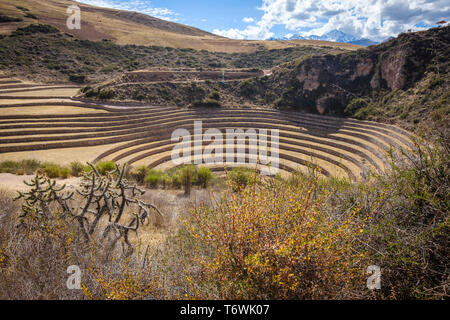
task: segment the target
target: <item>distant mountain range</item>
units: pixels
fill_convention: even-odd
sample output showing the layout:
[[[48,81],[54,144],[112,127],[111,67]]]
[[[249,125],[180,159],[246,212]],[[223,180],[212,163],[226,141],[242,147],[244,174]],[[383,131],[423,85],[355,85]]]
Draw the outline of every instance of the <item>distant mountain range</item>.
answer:
[[[297,34],[293,35],[289,37],[279,38],[271,38],[267,40],[319,40],[336,42],[347,43],[364,46],[368,46],[373,45],[378,43],[369,39],[363,38],[357,38],[351,35],[338,30],[333,30],[321,36],[313,35],[305,37]]]

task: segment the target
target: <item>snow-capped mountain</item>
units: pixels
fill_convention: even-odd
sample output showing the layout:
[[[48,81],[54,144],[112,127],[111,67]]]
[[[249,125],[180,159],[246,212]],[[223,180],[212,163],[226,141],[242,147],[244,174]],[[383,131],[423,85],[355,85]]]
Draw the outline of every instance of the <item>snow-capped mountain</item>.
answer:
[[[347,43],[358,40],[354,36],[350,35],[338,30],[333,30],[329,32],[321,37],[322,38],[321,40],[331,41],[338,42],[342,42]]]
[[[289,37],[284,37],[283,40],[307,40],[306,38],[298,34],[294,34],[296,35],[293,35]]]
[[[285,37],[281,39],[272,38],[268,40],[320,40],[336,42],[348,43],[360,45],[365,46],[369,46],[377,43],[369,39],[363,38],[357,38],[351,35],[338,30],[333,30],[321,36],[315,35],[308,36],[306,37],[296,34],[289,37]]]

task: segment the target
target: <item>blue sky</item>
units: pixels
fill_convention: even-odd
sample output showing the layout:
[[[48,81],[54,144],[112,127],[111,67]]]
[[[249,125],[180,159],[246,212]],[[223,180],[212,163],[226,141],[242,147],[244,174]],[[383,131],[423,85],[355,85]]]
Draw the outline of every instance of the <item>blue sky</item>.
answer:
[[[239,39],[264,39],[295,34],[306,36],[314,34],[321,35],[335,29],[339,30],[357,37],[362,37],[380,41],[409,29],[420,30],[434,26],[437,21],[450,19],[450,0],[290,0],[226,0],[222,1],[204,0],[77,0],[81,2],[106,7],[142,12],[157,17],[189,25],[224,36]]]

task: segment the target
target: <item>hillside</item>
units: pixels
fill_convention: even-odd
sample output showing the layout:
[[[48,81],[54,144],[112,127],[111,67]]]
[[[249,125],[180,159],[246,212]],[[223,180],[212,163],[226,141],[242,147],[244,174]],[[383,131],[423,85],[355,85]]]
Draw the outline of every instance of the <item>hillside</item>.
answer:
[[[396,38],[382,44],[353,52],[345,52],[340,54],[304,55],[295,60],[273,68],[273,73],[269,76],[252,78],[244,81],[228,81],[222,85],[216,82],[196,84],[203,95],[191,97],[182,94],[190,85],[163,83],[141,86],[134,83],[133,88],[139,88],[144,101],[171,104],[173,100],[165,101],[158,92],[172,92],[163,96],[182,96],[184,101],[195,99],[205,99],[213,92],[218,91],[222,105],[229,106],[246,104],[256,106],[267,106],[282,109],[292,109],[305,112],[341,116],[348,116],[364,119],[403,124],[412,129],[416,123],[428,120],[439,121],[445,124],[449,114],[449,63],[447,58],[450,52],[450,27],[443,27],[415,33],[405,33]],[[110,90],[111,97],[122,100],[132,99],[131,89],[124,85],[117,86],[117,80],[97,87],[102,90]],[[146,93],[149,98],[145,99]]]
[[[0,34],[8,35],[19,27],[24,27],[31,23],[38,23],[51,25],[62,31],[72,35],[77,39],[95,41],[110,40],[119,45],[131,45],[158,46],[180,48],[189,48],[219,52],[253,52],[261,48],[272,49],[281,49],[290,47],[309,46],[324,46],[354,50],[360,46],[323,41],[244,41],[227,39],[192,27],[170,22],[138,13],[97,7],[66,0],[48,0],[44,1],[30,0],[1,0],[0,5],[0,15],[4,17],[0,22]],[[67,16],[66,11],[67,7],[76,3],[80,8],[82,13],[82,19],[81,30],[68,30],[66,23]]]
[[[191,49],[153,46],[119,45],[109,41],[100,41],[80,40],[63,33],[50,25],[35,24],[17,29],[7,36],[0,36],[0,69],[5,72],[21,78],[35,81],[57,83],[65,82],[94,83],[108,80],[125,72],[149,68],[197,68],[201,69],[228,68],[260,68],[269,69],[279,64],[294,60],[305,55],[320,54],[336,54],[346,51],[338,48],[303,46],[269,50],[262,48],[250,53],[225,53]]]
[[[296,63],[291,63],[276,71],[269,81],[261,86],[273,88],[280,94],[274,105],[283,108],[288,107],[309,112],[347,116],[380,121],[399,122],[407,123],[412,127],[417,123],[432,118],[436,120],[448,119],[449,109],[449,82],[450,26],[413,33],[403,33],[396,38],[384,43],[364,50],[332,56],[313,57]]]

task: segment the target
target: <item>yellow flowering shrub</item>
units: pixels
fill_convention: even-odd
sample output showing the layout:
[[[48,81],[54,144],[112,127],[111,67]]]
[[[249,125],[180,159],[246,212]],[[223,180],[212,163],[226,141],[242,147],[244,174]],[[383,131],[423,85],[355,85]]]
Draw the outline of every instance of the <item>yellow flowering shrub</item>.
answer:
[[[157,297],[161,290],[158,287],[158,277],[153,277],[141,269],[138,270],[130,266],[130,261],[127,259],[121,266],[120,271],[113,274],[110,272],[106,272],[102,266],[96,266],[89,268],[88,272],[99,286],[96,292],[91,291],[89,287],[82,283],[82,289],[83,293],[87,298],[95,300],[98,299],[105,300],[134,300],[145,299],[149,297]],[[96,265],[95,261],[93,264]]]
[[[294,185],[275,179],[267,183],[258,183],[236,192],[231,191],[225,195],[223,201],[217,201],[214,207],[196,207],[185,223],[187,229],[196,242],[197,258],[201,269],[190,282],[196,284],[191,295],[200,295],[193,298],[203,298],[197,289],[200,283],[208,287],[212,284],[218,288],[218,298],[231,299],[307,299],[348,298],[342,293],[351,291],[344,288],[365,287],[364,265],[360,264],[366,256],[366,251],[354,243],[364,230],[368,218],[358,218],[360,209],[356,206],[344,212],[335,212],[326,208],[329,195],[325,188],[320,190],[317,179],[311,178]]]

